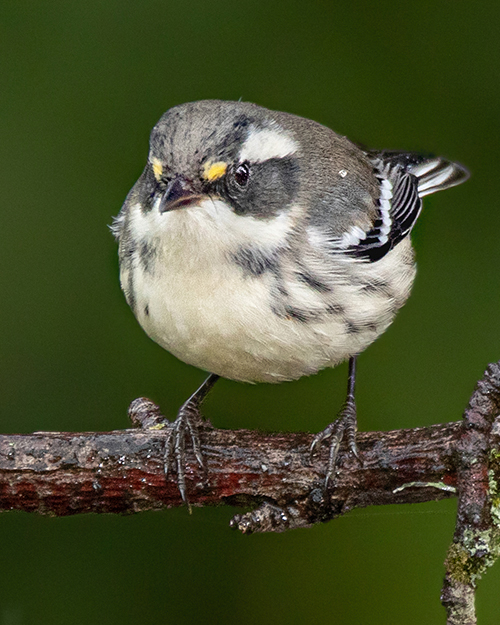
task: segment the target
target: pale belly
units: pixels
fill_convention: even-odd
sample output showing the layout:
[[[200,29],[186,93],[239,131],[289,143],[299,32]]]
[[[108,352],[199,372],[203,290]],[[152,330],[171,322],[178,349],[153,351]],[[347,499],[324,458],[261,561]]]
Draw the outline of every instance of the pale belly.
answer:
[[[342,315],[333,314],[318,322],[304,322],[276,315],[272,310],[270,294],[270,279],[265,276],[255,278],[243,277],[236,267],[227,266],[223,272],[214,272],[209,269],[194,271],[192,267],[179,269],[170,266],[168,271],[156,271],[154,276],[143,273],[135,277],[137,300],[136,312],[138,320],[152,339],[184,362],[199,368],[230,379],[251,382],[281,382],[312,374],[323,368],[333,366],[355,354],[361,352],[385,330],[393,316],[373,314],[382,319],[381,323],[367,324],[364,330],[352,332]],[[360,300],[357,307],[365,305]]]
[[[293,279],[293,266],[284,285],[293,304],[298,307],[330,311],[304,321],[276,310],[281,300],[270,272],[256,276],[245,275],[237,265],[228,260],[228,251],[234,250],[245,239],[262,241],[269,231],[267,223],[253,224],[231,216],[233,222],[221,230],[221,220],[204,216],[200,208],[164,215],[170,219],[160,246],[153,238],[148,245],[156,245],[152,260],[146,268],[138,255],[128,264],[123,262],[121,278],[124,291],[133,292],[133,309],[140,323],[151,338],[183,362],[230,379],[251,382],[279,382],[296,379],[335,365],[366,348],[386,329],[408,296],[415,273],[409,240],[404,241],[379,261],[362,265],[341,262],[322,276],[331,282],[329,296],[321,295]],[[145,233],[157,231],[162,223],[147,223],[160,218],[152,212],[145,216],[136,206],[132,218],[138,231],[146,223]],[[233,242],[228,237],[240,223],[245,226]],[[389,289],[373,289],[374,284],[386,284]]]

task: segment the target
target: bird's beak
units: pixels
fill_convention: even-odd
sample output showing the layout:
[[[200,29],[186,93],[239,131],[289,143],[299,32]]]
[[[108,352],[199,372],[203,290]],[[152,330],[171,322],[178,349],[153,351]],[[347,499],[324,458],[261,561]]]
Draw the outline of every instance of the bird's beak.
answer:
[[[175,210],[192,204],[200,200],[203,196],[195,190],[192,182],[182,176],[177,176],[169,183],[160,202],[159,209],[160,214],[168,211]]]

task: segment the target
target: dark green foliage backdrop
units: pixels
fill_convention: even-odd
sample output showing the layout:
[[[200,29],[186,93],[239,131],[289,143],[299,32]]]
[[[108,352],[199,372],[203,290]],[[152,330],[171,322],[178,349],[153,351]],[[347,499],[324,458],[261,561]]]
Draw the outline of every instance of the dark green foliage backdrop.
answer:
[[[127,427],[126,408],[135,395],[151,396],[171,415],[204,376],[161,350],[139,329],[118,288],[116,248],[107,227],[145,163],[149,130],[166,108],[185,101],[203,98],[243,99],[313,118],[371,147],[421,149],[458,159],[472,169],[468,184],[431,198],[413,234],[420,268],[413,295],[390,330],[361,357],[359,387],[360,429],[387,429],[425,425],[459,418],[475,383],[488,362],[500,359],[500,228],[498,154],[500,123],[500,8],[497,2],[457,2],[428,0],[412,3],[353,1],[271,2],[264,0],[230,3],[104,0],[38,2],[18,0],[0,6],[0,284],[0,432],[44,430],[105,430]],[[443,559],[453,530],[455,502],[360,511],[322,527],[280,535],[244,537],[228,531],[229,509],[179,510],[129,517],[42,518],[21,514],[0,516],[0,625],[106,625],[130,623],[309,623],[434,624],[445,622],[439,599]],[[329,422],[343,399],[346,366],[280,387],[251,387],[223,381],[205,410],[217,426],[320,430]],[[498,623],[500,568],[495,567],[482,582],[478,598],[480,625]]]

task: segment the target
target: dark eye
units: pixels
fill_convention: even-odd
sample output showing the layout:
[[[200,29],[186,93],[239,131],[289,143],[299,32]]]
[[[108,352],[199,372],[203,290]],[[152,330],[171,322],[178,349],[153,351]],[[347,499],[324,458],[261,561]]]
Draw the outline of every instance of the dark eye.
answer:
[[[234,172],[234,178],[237,184],[242,187],[247,185],[250,174],[250,169],[248,163],[244,162],[237,166]]]

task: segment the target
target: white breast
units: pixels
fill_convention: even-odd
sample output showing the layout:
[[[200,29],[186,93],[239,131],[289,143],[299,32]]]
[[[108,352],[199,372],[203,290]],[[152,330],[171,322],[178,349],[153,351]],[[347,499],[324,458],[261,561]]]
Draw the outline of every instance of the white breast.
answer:
[[[202,204],[161,215],[154,209],[144,215],[138,206],[131,207],[131,231],[138,233],[143,242],[155,246],[156,254],[147,271],[136,256],[132,264],[136,317],[150,337],[184,362],[226,378],[251,382],[281,382],[317,372],[321,368],[334,365],[365,348],[390,324],[396,310],[386,297],[374,297],[346,282],[338,288],[339,303],[351,310],[355,319],[378,318],[377,325],[355,334],[348,332],[343,315],[330,315],[327,321],[302,323],[294,319],[276,315],[272,309],[272,275],[246,276],[240,267],[228,260],[228,254],[244,242],[258,241],[260,245],[276,246],[282,244],[294,218],[293,212],[277,217],[271,229],[269,222],[235,215],[221,202],[206,200]],[[288,287],[294,297],[301,298],[307,297],[309,307],[320,297],[309,289],[289,283]],[[411,273],[403,286],[408,292],[413,278]],[[384,273],[381,259],[378,271]]]

